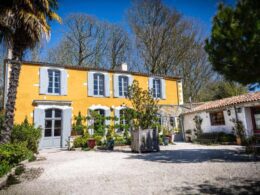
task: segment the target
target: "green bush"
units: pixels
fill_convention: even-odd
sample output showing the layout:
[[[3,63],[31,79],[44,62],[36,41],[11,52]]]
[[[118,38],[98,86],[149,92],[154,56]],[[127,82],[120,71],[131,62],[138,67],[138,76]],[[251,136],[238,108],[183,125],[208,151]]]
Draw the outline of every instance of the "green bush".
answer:
[[[26,143],[18,143],[16,144],[4,144],[0,145],[0,161],[4,161],[8,162],[10,166],[17,164],[23,160],[30,158],[33,154],[26,146]]]
[[[31,151],[25,146],[28,144],[24,143],[9,144],[11,143],[7,144],[4,144],[0,145],[0,176],[1,176],[8,172],[12,167],[16,165],[20,162],[26,159],[31,158],[33,155],[32,151]]]
[[[102,138],[104,137],[97,135],[93,138],[96,140],[96,144],[97,146],[101,146],[102,144]]]
[[[215,132],[211,133],[203,133],[198,136],[196,140],[198,142],[204,144],[220,143],[231,142],[235,142],[236,140],[236,136],[233,134],[229,134],[222,132]]]
[[[82,137],[78,137],[74,139],[73,144],[74,148],[76,148],[83,147],[83,148],[87,147],[87,143],[88,137],[84,136],[80,136]]]
[[[0,177],[1,177],[7,173],[11,170],[11,166],[7,163],[9,162],[4,161],[0,161]]]
[[[115,135],[115,145],[126,145],[127,144],[127,140],[122,136],[117,135],[116,137]]]
[[[23,123],[14,125],[14,127],[11,134],[11,143],[13,143],[26,142],[27,148],[33,152],[37,154],[38,150],[39,141],[41,137],[41,130],[40,128],[36,128],[31,124],[29,124],[27,119],[25,119]]]

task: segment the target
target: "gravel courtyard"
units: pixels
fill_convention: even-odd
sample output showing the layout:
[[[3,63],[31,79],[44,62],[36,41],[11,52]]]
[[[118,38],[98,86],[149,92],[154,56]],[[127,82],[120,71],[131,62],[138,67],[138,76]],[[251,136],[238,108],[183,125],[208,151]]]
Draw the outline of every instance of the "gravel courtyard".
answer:
[[[74,151],[46,150],[41,152],[42,160],[29,163],[27,167],[30,170],[41,170],[42,173],[36,178],[26,180],[19,184],[13,185],[5,189],[0,191],[0,194],[45,194],[149,194],[232,194],[242,193],[249,194],[260,193],[260,161],[254,161],[247,155],[241,154],[241,147],[237,146],[206,146],[184,143],[179,143],[166,147],[161,147],[161,152],[157,153],[137,154],[133,154],[129,152],[110,152],[92,151],[86,152],[82,151]]]

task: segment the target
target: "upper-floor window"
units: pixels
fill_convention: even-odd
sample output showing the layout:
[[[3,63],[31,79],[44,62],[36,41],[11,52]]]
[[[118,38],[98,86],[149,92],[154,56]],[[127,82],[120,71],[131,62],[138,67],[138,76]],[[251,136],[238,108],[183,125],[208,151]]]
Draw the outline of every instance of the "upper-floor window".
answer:
[[[49,69],[48,72],[48,93],[53,94],[60,94],[61,90],[61,72],[59,70],[55,70]]]
[[[94,76],[94,95],[103,96],[104,96],[104,85],[105,87],[104,80],[104,76],[103,74],[95,73]]]
[[[159,79],[153,79],[153,97],[156,98],[161,98],[161,80]]]
[[[119,81],[119,96],[121,96],[126,97],[128,92],[128,89],[129,81],[127,76],[120,76],[118,77]]]
[[[214,112],[210,113],[210,117],[211,125],[214,126],[221,125],[225,125],[225,121],[223,111],[218,111],[220,112]]]

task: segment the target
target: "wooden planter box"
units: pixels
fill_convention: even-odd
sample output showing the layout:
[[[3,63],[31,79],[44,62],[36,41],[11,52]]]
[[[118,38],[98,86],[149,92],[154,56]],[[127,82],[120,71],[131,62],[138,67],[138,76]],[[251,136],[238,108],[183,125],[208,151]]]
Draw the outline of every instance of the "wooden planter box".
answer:
[[[131,147],[132,152],[140,152],[138,153],[145,152],[156,152],[160,151],[159,144],[159,139],[158,130],[156,129],[147,129],[141,130],[143,129],[140,129],[136,130],[132,130],[131,133],[132,138]]]

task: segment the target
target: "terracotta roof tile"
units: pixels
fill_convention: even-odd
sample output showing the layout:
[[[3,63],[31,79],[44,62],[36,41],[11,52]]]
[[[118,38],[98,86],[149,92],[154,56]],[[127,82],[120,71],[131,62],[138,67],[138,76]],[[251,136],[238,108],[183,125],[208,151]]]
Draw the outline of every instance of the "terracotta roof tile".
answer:
[[[228,106],[244,103],[251,102],[260,101],[260,92],[251,92],[253,93],[242,94],[244,95],[235,96],[218,100],[214,101],[205,102],[205,103],[190,110],[184,113],[184,114],[197,112],[209,110],[215,109]]]

